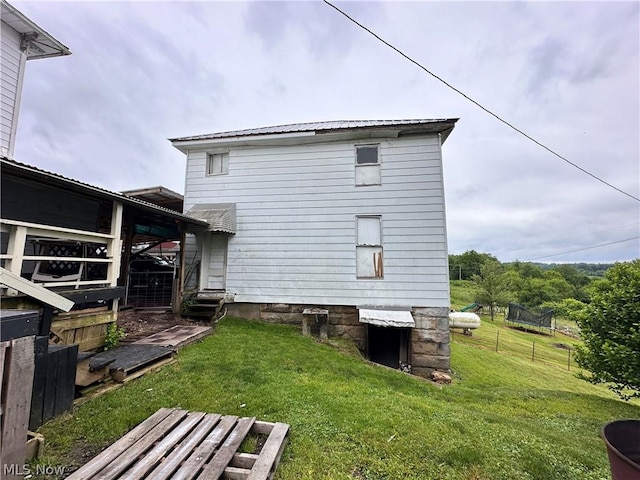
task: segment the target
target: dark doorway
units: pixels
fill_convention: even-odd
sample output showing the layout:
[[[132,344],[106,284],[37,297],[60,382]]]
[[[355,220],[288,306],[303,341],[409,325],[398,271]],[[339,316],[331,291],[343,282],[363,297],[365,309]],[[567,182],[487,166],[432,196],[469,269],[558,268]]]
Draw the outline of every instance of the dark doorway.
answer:
[[[400,367],[400,362],[408,363],[409,353],[408,349],[409,345],[410,329],[406,328],[382,327],[368,324],[368,356],[371,361],[396,369]]]

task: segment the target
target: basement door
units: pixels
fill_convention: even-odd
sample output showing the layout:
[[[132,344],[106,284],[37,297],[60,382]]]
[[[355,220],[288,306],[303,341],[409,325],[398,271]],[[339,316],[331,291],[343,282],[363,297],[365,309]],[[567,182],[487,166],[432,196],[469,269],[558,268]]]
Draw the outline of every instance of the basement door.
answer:
[[[396,369],[400,368],[400,363],[409,363],[409,346],[411,335],[411,328],[382,327],[369,324],[367,330],[367,354],[369,359],[374,362],[380,364]]]
[[[228,235],[223,233],[211,233],[208,243],[208,251],[203,251],[203,262],[204,270],[206,270],[202,284],[206,290],[226,290],[226,274],[227,252]]]

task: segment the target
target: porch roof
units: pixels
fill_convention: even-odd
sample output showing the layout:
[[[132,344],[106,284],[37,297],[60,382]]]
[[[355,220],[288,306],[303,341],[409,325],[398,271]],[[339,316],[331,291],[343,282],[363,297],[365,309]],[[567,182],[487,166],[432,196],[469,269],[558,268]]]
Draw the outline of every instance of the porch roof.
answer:
[[[207,222],[209,231],[236,234],[236,207],[235,203],[208,204],[196,204],[186,213],[189,215]]]
[[[3,156],[0,160],[2,175],[11,174],[43,183],[63,187],[68,190],[98,198],[122,202],[125,206],[129,206],[145,212],[149,215],[167,218],[184,222],[188,226],[198,229],[207,228],[207,222],[140,199],[111,191],[37,168],[33,166],[15,161]]]

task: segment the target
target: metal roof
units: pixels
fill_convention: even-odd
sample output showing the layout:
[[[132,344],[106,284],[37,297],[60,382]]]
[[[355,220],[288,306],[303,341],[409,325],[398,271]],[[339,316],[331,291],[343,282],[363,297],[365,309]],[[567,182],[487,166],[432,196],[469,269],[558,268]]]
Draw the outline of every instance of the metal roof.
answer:
[[[215,232],[224,232],[232,234],[236,233],[236,203],[222,203],[218,204],[195,204],[187,213],[192,216],[208,222],[209,226],[207,230]]]
[[[7,171],[11,171],[26,177],[50,183],[63,185],[73,191],[87,193],[97,197],[120,201],[124,204],[140,208],[147,211],[162,214],[178,220],[180,220],[198,227],[207,227],[209,223],[183,214],[139,199],[122,194],[114,192],[50,172],[1,156],[0,159],[0,164],[2,168],[2,175],[6,175]]]
[[[120,193],[130,197],[136,198],[162,207],[177,211],[181,213],[183,210],[184,196],[163,186],[155,186],[140,189],[121,191]]]
[[[342,120],[318,122],[292,124],[231,131],[169,139],[172,142],[180,142],[226,138],[256,136],[295,133],[309,132],[322,133],[362,129],[391,128],[406,127],[406,131],[419,131],[426,128],[431,131],[443,131],[453,127],[458,118],[451,119],[416,119],[394,120]]]
[[[10,4],[5,0],[1,0],[1,10],[0,10],[2,22],[15,30],[22,35],[24,46],[26,49],[27,59],[33,59],[59,56],[72,54],[68,48]]]

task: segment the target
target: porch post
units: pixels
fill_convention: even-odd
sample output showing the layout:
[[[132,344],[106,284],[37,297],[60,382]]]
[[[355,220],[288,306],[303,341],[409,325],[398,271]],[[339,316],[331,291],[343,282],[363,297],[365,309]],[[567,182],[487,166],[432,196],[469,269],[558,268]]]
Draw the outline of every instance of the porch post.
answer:
[[[210,261],[211,237],[211,233],[207,231],[205,232],[196,234],[197,241],[200,245],[201,257],[200,266],[199,291],[205,290],[208,286],[209,269]]]
[[[122,230],[123,204],[121,202],[113,201],[111,225],[111,234],[112,238],[107,242],[107,256],[112,261],[108,264],[107,279],[111,287],[117,286],[120,272],[120,265],[122,246],[121,232]],[[117,312],[118,308],[119,299],[113,299],[112,311]]]
[[[21,274],[27,235],[27,227],[23,226],[12,226],[10,229],[10,234],[7,251],[9,257],[6,261],[5,268],[19,277]],[[13,289],[8,289],[7,294],[14,297],[20,293]]]

